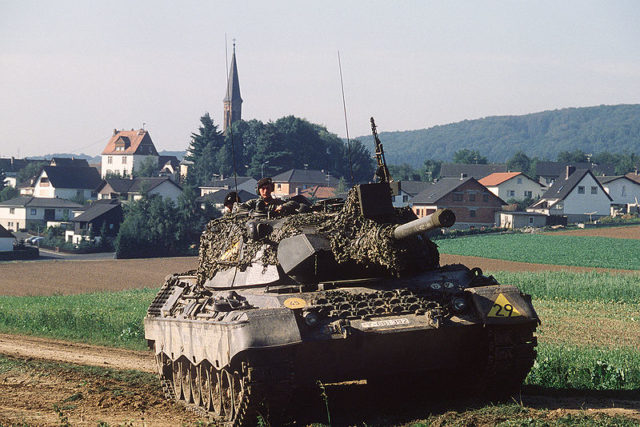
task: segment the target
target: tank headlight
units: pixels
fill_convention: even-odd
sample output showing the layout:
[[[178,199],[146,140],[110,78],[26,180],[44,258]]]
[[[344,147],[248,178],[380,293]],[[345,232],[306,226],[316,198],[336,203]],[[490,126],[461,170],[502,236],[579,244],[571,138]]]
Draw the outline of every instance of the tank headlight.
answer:
[[[430,288],[433,290],[440,290],[442,286],[441,285],[440,283],[431,283]]]
[[[319,316],[316,312],[312,311],[307,311],[303,313],[303,317],[304,321],[309,327],[313,327],[317,324],[319,320]]]
[[[452,282],[445,282],[444,285],[445,288],[448,289],[453,289],[455,286],[456,285]]]
[[[454,299],[452,303],[454,311],[458,312],[459,313],[465,311],[467,307],[467,303],[465,299],[460,297]]]

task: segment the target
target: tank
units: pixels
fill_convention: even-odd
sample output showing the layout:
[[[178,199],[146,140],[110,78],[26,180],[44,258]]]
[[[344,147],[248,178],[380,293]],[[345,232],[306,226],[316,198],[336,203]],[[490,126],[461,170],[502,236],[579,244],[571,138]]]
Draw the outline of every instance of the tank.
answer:
[[[517,391],[533,364],[536,355],[534,331],[540,322],[529,297],[513,286],[499,284],[494,277],[484,275],[480,269],[457,264],[441,266],[436,244],[427,236],[429,232],[455,224],[455,214],[449,210],[440,210],[420,219],[408,208],[393,208],[392,195],[397,182],[380,182],[354,186],[344,200],[324,201],[285,217],[270,217],[250,212],[239,212],[210,221],[201,237],[198,270],[168,276],[144,318],[145,336],[156,357],[158,373],[166,395],[199,410],[229,426],[255,425],[257,418],[270,419],[281,416],[296,390],[316,384],[366,379],[371,384],[410,378],[430,388],[433,378],[443,378],[456,387],[465,385],[484,395],[500,395]]]

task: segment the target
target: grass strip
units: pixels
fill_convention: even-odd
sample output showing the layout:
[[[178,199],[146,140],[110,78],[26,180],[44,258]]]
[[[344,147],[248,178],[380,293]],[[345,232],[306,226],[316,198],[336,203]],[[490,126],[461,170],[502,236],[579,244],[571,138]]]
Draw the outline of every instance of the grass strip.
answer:
[[[640,303],[640,276],[629,274],[619,274],[603,272],[552,272],[548,271],[534,272],[485,272],[492,275],[502,284],[511,284],[516,286],[522,291],[531,295],[535,298],[551,299],[556,298],[572,301],[595,301]]]
[[[105,292],[88,294],[20,297],[0,296],[0,332],[32,335],[77,341],[93,344],[119,347],[142,350],[146,349],[142,320],[148,307],[156,294],[156,288],[115,292]]]
[[[611,238],[590,236],[553,235],[531,234],[504,234],[500,235],[483,235],[441,240],[437,242],[440,252],[444,253],[534,263],[636,270],[640,270],[640,240]]]
[[[621,390],[636,391],[640,390],[640,351],[636,348],[606,349],[585,347],[550,345],[541,343],[538,348],[538,357],[524,384],[554,389],[599,390]]]

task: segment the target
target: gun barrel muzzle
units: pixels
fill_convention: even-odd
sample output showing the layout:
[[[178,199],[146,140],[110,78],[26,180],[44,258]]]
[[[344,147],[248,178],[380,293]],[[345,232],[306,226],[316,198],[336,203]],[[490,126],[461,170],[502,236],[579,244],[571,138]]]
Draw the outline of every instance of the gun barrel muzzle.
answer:
[[[449,209],[440,209],[435,212],[427,216],[415,220],[405,224],[400,225],[393,230],[393,237],[398,240],[429,231],[436,228],[445,227],[450,227],[454,224],[456,219],[454,212]]]

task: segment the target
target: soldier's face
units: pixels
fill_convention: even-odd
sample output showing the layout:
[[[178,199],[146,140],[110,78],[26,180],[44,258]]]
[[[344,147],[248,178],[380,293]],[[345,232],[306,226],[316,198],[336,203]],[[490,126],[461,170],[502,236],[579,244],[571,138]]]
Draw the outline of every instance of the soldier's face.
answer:
[[[269,198],[272,192],[271,189],[270,185],[263,185],[263,186],[259,188],[259,193],[261,198]]]

